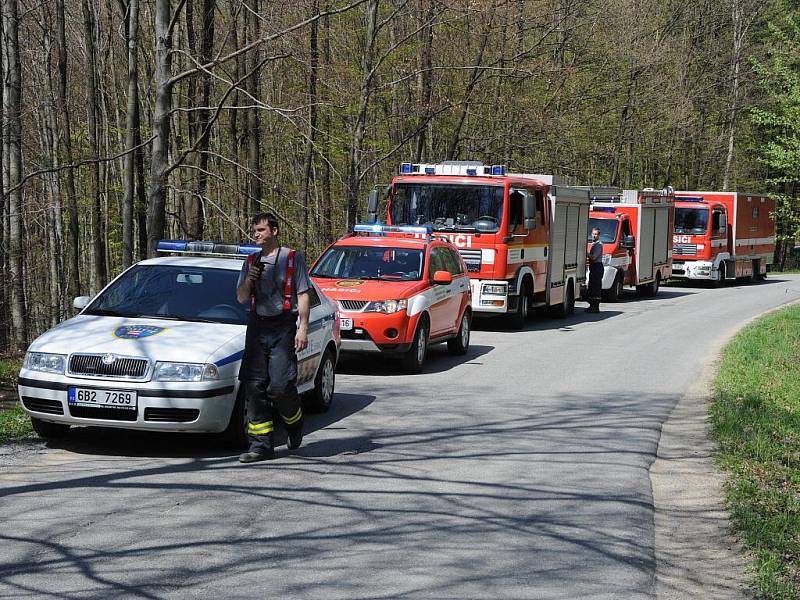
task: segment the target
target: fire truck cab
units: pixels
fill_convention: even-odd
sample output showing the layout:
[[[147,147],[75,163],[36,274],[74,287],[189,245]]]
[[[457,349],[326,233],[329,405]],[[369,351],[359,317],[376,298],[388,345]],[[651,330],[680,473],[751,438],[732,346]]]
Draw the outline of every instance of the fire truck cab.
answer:
[[[625,286],[634,287],[639,295],[656,296],[662,281],[670,277],[672,270],[672,233],[674,214],[674,197],[671,190],[657,191],[651,189],[639,190],[619,190],[615,188],[590,188],[592,203],[589,219],[589,241],[593,229],[598,227],[603,248],[604,275],[602,285],[604,300],[614,302],[620,299]]]
[[[586,275],[585,257],[589,202],[588,190],[562,185],[550,175],[507,173],[504,165],[487,165],[471,161],[447,161],[440,164],[402,163],[388,190],[386,219],[389,224],[427,226],[435,233],[446,237],[457,247],[467,266],[471,282],[475,316],[509,315],[514,327],[520,328],[535,307],[551,307],[559,314],[565,315],[574,312],[574,303]],[[370,195],[369,212],[371,221],[377,219],[377,191]]]

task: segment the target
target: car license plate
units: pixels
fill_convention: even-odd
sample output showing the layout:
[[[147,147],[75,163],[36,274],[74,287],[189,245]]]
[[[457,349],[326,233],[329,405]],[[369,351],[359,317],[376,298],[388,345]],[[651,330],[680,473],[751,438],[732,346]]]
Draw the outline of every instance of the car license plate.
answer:
[[[116,408],[126,410],[135,410],[137,407],[137,392],[128,390],[108,390],[88,388],[68,387],[68,404],[76,406],[91,406],[109,408]]]
[[[340,318],[340,329],[343,330],[351,330],[353,327],[353,322],[352,318]]]

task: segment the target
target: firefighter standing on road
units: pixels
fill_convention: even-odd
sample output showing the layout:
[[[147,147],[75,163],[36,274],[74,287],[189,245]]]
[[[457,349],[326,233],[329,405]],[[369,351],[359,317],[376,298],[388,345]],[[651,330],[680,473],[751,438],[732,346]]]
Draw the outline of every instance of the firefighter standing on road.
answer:
[[[308,347],[307,333],[310,309],[309,292],[311,285],[305,260],[299,252],[280,246],[278,240],[279,224],[276,216],[270,213],[256,213],[251,220],[253,238],[262,251],[249,255],[242,268],[237,285],[237,299],[241,304],[250,303],[245,346],[239,378],[244,387],[248,418],[247,431],[250,450],[240,455],[239,462],[250,463],[274,458],[273,427],[273,413],[275,408],[286,426],[289,449],[300,447],[303,435],[303,419],[301,405],[296,386],[297,368],[297,353]]]
[[[603,246],[600,240],[600,229],[595,227],[592,231],[592,241],[589,247],[588,255],[589,267],[589,272],[588,297],[589,306],[585,311],[589,313],[599,313],[599,307],[602,291],[602,282],[604,271],[602,260],[603,252]]]

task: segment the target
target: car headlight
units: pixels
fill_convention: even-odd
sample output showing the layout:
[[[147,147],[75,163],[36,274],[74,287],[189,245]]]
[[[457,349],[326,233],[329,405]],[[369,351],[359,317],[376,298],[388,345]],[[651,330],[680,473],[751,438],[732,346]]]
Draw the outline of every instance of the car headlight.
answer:
[[[407,309],[407,302],[406,298],[401,300],[394,300],[374,301],[369,303],[364,310],[364,312],[378,312],[387,314],[391,314],[403,310]]]
[[[218,379],[219,375],[217,367],[211,364],[172,362],[157,362],[155,366],[153,379],[157,381],[187,381],[196,382],[206,380],[213,380]]]
[[[66,356],[61,354],[34,352],[27,352],[25,357],[23,366],[27,369],[37,371],[61,374],[65,373]]]
[[[603,254],[602,257],[602,263],[604,266],[608,266],[611,264],[611,260],[612,258],[610,254]]]
[[[494,295],[507,296],[507,286],[503,284],[487,284],[483,286],[483,293],[489,295]]]

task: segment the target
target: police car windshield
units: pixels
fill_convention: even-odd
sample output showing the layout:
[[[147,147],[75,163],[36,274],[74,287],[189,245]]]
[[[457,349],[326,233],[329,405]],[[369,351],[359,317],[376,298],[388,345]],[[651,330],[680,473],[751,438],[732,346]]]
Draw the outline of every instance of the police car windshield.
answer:
[[[680,207],[675,209],[674,233],[685,234],[705,234],[708,228],[709,213],[708,208]]]
[[[91,303],[83,313],[90,315],[136,317],[234,324],[247,324],[247,307],[237,303],[235,291],[239,270],[232,270],[170,265],[137,265],[127,271]]]
[[[475,185],[416,183],[400,183],[395,185],[391,208],[391,219],[393,225],[430,225],[434,230],[447,231],[460,231],[497,232],[502,218],[503,204],[503,187],[496,185]]]
[[[590,218],[587,233],[587,241],[592,241],[592,231],[595,227],[600,229],[600,241],[604,243],[614,243],[617,236],[617,221],[614,219],[610,219]]]
[[[317,277],[343,279],[376,279],[388,281],[412,281],[420,279],[423,271],[423,254],[422,250],[387,247],[344,246],[333,246],[322,256],[310,275]]]

